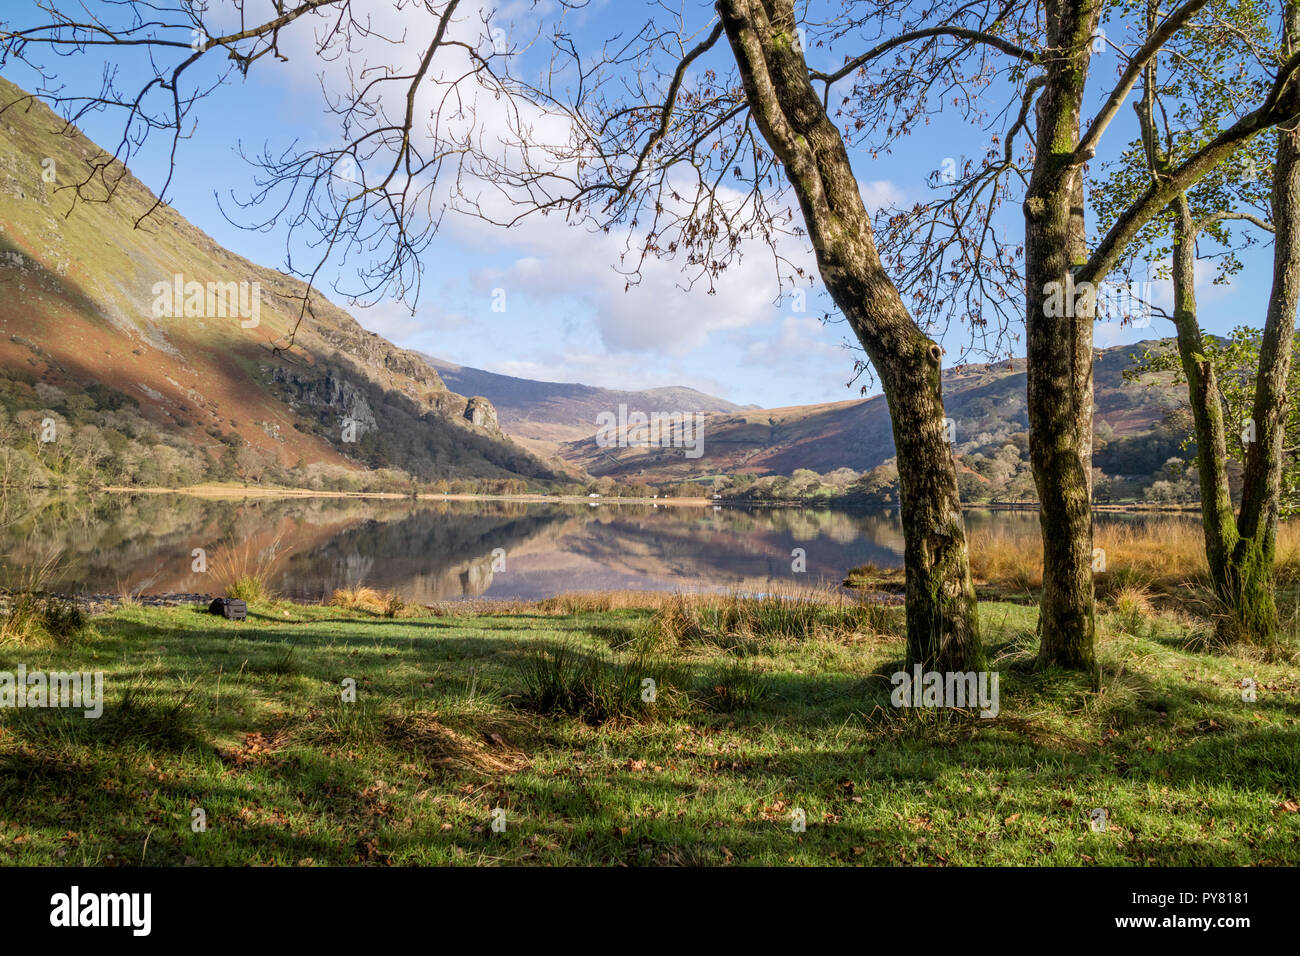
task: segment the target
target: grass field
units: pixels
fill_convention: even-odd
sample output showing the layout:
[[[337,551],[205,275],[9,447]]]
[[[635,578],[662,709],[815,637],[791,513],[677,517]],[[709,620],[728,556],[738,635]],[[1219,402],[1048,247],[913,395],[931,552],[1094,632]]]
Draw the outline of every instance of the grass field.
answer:
[[[982,625],[1001,684],[999,716],[893,708],[888,676],[902,666],[898,611],[875,606],[775,611],[733,600],[700,609],[676,598],[642,610],[632,601],[571,600],[466,615],[392,616],[370,608],[257,603],[246,623],[227,622],[192,608],[114,610],[71,639],[0,644],[0,669],[104,671],[106,709],[99,720],[65,709],[0,709],[0,861],[9,864],[169,865],[506,864],[1049,864],[1296,864],[1300,859],[1300,671],[1294,656],[1195,651],[1193,626],[1173,614],[1110,612],[1102,620],[1100,692],[1069,675],[1033,672],[1035,608],[985,602]],[[1243,701],[1240,681],[1257,680],[1257,700]],[[355,681],[356,702],[341,700],[344,679]],[[655,702],[641,700],[646,677],[655,681]],[[1096,832],[1089,818],[1104,809],[1108,826]],[[194,832],[194,810],[206,815],[206,831]]]

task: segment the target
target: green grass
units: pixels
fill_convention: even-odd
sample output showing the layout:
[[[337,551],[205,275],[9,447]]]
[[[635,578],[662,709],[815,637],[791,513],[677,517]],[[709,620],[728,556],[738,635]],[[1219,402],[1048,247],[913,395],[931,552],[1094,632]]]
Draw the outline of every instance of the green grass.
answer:
[[[697,639],[683,641],[649,610],[385,618],[361,611],[273,602],[253,605],[248,622],[228,622],[193,609],[124,608],[98,618],[72,642],[0,647],[0,669],[104,670],[106,710],[98,721],[60,710],[0,710],[0,862],[25,865],[326,864],[1296,864],[1300,848],[1300,672],[1293,661],[1194,651],[1190,630],[1170,617],[1137,618],[1130,607],[1102,619],[1100,693],[1073,676],[1033,671],[1035,609],[1013,604],[982,605],[984,632],[1001,679],[1001,712],[995,720],[890,707],[888,675],[900,667],[904,647],[892,627],[818,626],[810,638],[740,620],[745,640],[723,640],[729,621],[703,618]],[[1110,828],[1098,834],[1088,824],[1093,808],[1106,809]],[[1242,677],[1258,680],[1257,701],[1241,701]],[[339,698],[343,679],[355,680],[356,703]],[[506,830],[492,832],[492,810],[505,809]],[[206,813],[206,833],[190,829],[195,808]],[[794,809],[805,811],[807,831],[791,831]],[[641,699],[646,677],[656,681],[655,702]]]

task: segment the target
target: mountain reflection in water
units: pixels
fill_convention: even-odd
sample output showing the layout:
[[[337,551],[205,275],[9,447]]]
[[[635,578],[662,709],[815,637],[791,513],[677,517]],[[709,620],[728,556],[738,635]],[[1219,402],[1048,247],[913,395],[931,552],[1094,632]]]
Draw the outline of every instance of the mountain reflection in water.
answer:
[[[320,601],[339,588],[366,586],[395,591],[405,600],[422,603],[473,598],[541,599],[565,592],[608,589],[777,591],[808,586],[837,586],[848,569],[871,561],[881,568],[901,566],[903,541],[897,513],[854,513],[821,508],[671,507],[603,502],[599,505],[502,501],[427,502],[345,499],[214,501],[182,495],[102,495],[92,499],[50,496],[6,504],[0,518],[0,555],[9,578],[58,554],[59,573],[51,588],[69,593],[220,593],[232,559],[264,565],[273,591],[293,600]],[[993,524],[999,531],[1036,536],[1038,516],[1024,512],[972,512],[967,525]],[[794,573],[795,549],[802,549],[806,571]],[[207,571],[197,572],[195,549],[202,549]]]

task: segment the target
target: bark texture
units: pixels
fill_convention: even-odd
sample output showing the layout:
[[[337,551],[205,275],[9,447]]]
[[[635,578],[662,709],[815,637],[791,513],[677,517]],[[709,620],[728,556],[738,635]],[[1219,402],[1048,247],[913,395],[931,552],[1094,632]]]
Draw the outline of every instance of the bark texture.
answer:
[[[1093,0],[1048,0],[1044,5],[1051,58],[1045,62],[1045,81],[1037,103],[1036,161],[1024,205],[1026,241],[1028,405],[1031,463],[1039,497],[1044,566],[1039,625],[1039,666],[1058,666],[1095,673],[1095,646],[1091,489],[1093,390],[1093,329],[1095,298],[1075,294],[1074,271],[1086,263],[1082,166],[1075,159],[1091,44],[1101,6]]]
[[[810,81],[804,56],[798,45],[792,0],[719,0],[718,11],[739,68],[751,112],[767,143],[780,159],[799,202],[825,285],[855,332],[877,372],[890,407],[900,478],[901,516],[905,540],[908,663],[936,670],[970,670],[984,667],[966,539],[941,392],[941,348],[917,326],[881,263],[870,221],[839,130],[828,117]]]
[[[1288,413],[1287,381],[1290,371],[1297,310],[1300,303],[1300,135],[1294,122],[1278,127],[1272,208],[1275,231],[1273,280],[1265,326],[1261,340],[1253,410],[1256,440],[1248,445],[1243,481],[1242,502],[1237,522],[1237,537],[1228,566],[1229,614],[1227,624],[1247,639],[1270,640],[1278,627],[1273,581],[1285,425]],[[1292,50],[1300,39],[1300,5],[1291,2],[1286,11],[1287,39]],[[1288,96],[1293,109],[1300,109],[1300,83],[1293,82]]]

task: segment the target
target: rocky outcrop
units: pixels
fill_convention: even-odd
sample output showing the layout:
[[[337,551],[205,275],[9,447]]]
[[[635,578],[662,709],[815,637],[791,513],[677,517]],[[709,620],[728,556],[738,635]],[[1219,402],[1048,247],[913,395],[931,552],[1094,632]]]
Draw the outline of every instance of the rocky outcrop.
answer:
[[[380,336],[365,329],[348,314],[327,301],[322,301],[315,307],[320,317],[312,326],[309,332],[329,347],[348,356],[369,369],[394,376],[398,380],[387,384],[400,388],[412,397],[417,397],[419,390],[448,391],[439,374],[417,353],[397,347]]]
[[[288,392],[288,404],[292,407],[305,407],[318,410],[328,410],[342,429],[346,421],[354,424],[345,440],[350,441],[358,440],[368,432],[378,427],[377,419],[363,391],[334,370],[327,367],[316,374],[302,373],[283,365],[271,368],[271,380]]]
[[[469,397],[464,410],[464,418],[476,426],[482,427],[495,434],[501,434],[497,410],[487,398],[480,396]]]

